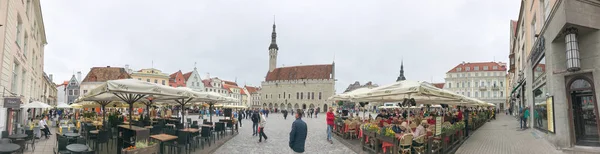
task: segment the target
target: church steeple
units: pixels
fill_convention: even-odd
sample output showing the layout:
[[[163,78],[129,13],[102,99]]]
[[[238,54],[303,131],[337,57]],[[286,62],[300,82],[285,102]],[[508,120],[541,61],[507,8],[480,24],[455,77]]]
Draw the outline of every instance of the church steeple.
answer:
[[[276,43],[276,39],[277,35],[276,33],[276,29],[275,20],[272,27],[273,28],[271,38],[271,43],[269,47],[269,50],[273,49],[277,49],[278,51],[278,47]]]
[[[271,72],[276,68],[277,62],[278,47],[276,43],[276,36],[277,38],[276,29],[275,20],[274,20],[272,33],[271,38],[271,43],[269,47],[269,72]]]
[[[398,82],[399,81],[407,80],[406,79],[404,75],[403,62],[403,61],[402,59],[401,64],[400,75],[398,77],[396,81]]]

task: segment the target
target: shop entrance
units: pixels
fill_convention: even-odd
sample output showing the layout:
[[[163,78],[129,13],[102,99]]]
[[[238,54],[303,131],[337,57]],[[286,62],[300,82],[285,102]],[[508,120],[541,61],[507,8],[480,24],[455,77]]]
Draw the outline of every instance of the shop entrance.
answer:
[[[576,79],[571,82],[569,89],[571,101],[571,110],[572,118],[573,132],[575,136],[575,145],[590,146],[600,146],[600,137],[598,127],[598,108],[596,104],[596,100],[594,98],[594,90],[591,84],[587,80],[583,79]]]

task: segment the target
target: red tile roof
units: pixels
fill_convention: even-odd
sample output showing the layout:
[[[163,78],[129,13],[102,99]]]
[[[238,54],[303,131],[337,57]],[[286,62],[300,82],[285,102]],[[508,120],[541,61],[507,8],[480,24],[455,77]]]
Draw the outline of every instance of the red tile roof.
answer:
[[[178,71],[170,75],[169,76],[169,86],[174,87],[185,87],[186,85],[185,80],[181,71],[181,70]]]
[[[493,62],[478,62],[474,63],[463,63],[459,64],[447,72],[448,73],[467,72],[474,72],[493,71],[507,71],[506,65],[505,63]],[[487,66],[487,70],[484,70],[484,67]],[[475,70],[475,67],[478,67],[478,70]],[[498,67],[496,68],[498,69],[494,69],[494,66]],[[469,68],[469,70],[466,69]]]
[[[244,89],[241,89],[240,91],[242,95],[246,95],[246,93]]]
[[[266,81],[287,80],[311,79],[330,79],[334,69],[332,64],[323,64],[321,65],[312,65],[296,66],[276,68],[272,72],[268,72],[266,76]]]
[[[223,84],[223,88],[229,92],[231,93],[232,92],[231,89],[232,88],[238,87],[236,86],[235,86],[227,84]]]
[[[189,72],[184,74],[183,75],[184,79],[187,81],[193,72]]]
[[[248,91],[250,94],[256,94],[259,89],[260,91],[260,88],[249,86],[245,86],[245,87]]]
[[[60,84],[56,84],[56,87],[62,86],[65,85],[65,86],[69,84],[69,81],[64,81],[64,82]]]
[[[203,82],[203,83],[205,87],[212,87],[212,85],[210,83],[211,80],[210,79],[206,79],[201,81]]]
[[[108,66],[106,67],[95,67],[91,68],[90,72],[88,72],[86,76],[82,82],[104,82],[110,80],[127,79],[131,78],[130,76],[124,68],[118,67],[112,67]]]
[[[238,86],[239,85],[235,82],[225,80],[221,80],[225,83],[223,84],[226,84]]]
[[[431,84],[438,88],[443,89],[443,88],[445,84],[446,83],[433,83]]]

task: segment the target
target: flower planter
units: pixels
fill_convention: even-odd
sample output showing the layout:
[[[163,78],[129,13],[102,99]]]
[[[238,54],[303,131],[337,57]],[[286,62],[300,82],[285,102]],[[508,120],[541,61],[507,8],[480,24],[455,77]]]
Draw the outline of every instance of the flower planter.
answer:
[[[159,148],[159,144],[153,144],[153,145],[143,148],[138,148],[130,150],[124,149],[123,149],[121,153],[124,154],[158,154],[160,150]]]

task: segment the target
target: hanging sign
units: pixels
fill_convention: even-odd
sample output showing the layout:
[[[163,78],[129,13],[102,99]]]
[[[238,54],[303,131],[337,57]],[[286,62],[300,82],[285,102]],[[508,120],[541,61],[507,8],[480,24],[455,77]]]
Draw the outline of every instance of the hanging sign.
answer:
[[[20,98],[14,97],[5,97],[4,100],[4,108],[14,108],[18,109],[20,108],[21,100]]]

